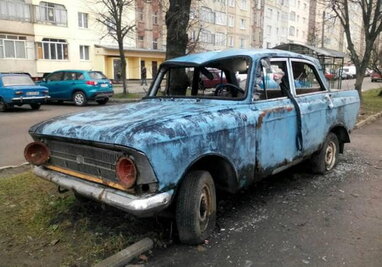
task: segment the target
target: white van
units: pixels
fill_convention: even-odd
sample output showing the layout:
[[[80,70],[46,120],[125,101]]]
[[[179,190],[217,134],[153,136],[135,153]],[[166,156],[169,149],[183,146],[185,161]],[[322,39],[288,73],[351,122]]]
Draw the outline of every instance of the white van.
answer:
[[[342,71],[343,75],[342,74],[343,78],[345,76],[349,79],[355,78],[356,76],[356,67],[353,65],[349,66],[344,66],[343,69],[343,73]]]

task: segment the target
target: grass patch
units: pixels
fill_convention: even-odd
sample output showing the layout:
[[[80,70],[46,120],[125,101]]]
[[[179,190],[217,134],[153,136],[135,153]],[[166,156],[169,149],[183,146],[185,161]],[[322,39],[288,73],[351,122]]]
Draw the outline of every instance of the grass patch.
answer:
[[[114,93],[113,98],[120,99],[140,99],[146,94],[142,93],[143,94],[135,93],[127,93],[126,95],[122,93],[117,93],[119,94],[115,94]]]
[[[15,176],[0,179],[0,257],[4,266],[19,266],[23,265],[32,266],[40,265],[53,266],[89,266],[117,252],[131,244],[145,237],[150,237],[155,240],[157,247],[170,243],[171,221],[163,219],[138,219],[123,212],[110,207],[105,207],[98,203],[91,201],[84,203],[77,201],[71,192],[59,194],[55,185],[38,178],[29,171]]]
[[[359,120],[361,120],[367,118],[367,117],[382,111],[382,96],[378,96],[382,90],[382,88],[378,89],[373,89],[362,93],[363,98],[363,102],[362,102]]]

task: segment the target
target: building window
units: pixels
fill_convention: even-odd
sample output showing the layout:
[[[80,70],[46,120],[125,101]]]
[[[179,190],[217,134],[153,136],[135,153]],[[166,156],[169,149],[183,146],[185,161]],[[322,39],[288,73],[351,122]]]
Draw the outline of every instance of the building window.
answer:
[[[229,15],[228,18],[228,26],[230,27],[234,27],[234,16],[233,15]]]
[[[144,17],[143,8],[138,8],[137,12],[138,14],[138,16],[137,16],[140,21],[143,21],[144,19]]]
[[[234,7],[235,5],[235,0],[228,0],[228,4],[230,7]]]
[[[290,14],[290,19],[291,21],[295,21],[296,17],[296,15],[294,11],[291,11]]]
[[[215,45],[224,46],[226,45],[226,35],[223,33],[216,33],[215,36]]]
[[[59,60],[67,60],[68,58],[68,45],[65,40],[59,39],[54,39],[44,38],[42,41],[37,43],[37,57],[38,59]]]
[[[39,6],[35,6],[35,11],[36,21],[40,23],[49,23],[62,26],[67,26],[67,12],[64,6],[58,4],[46,2],[40,2]]]
[[[266,12],[266,17],[268,18],[272,18],[273,10],[270,8],[268,8]]]
[[[266,33],[269,37],[271,35],[272,31],[272,26],[271,25],[267,25],[266,28]]]
[[[215,14],[215,16],[216,24],[221,25],[225,25],[227,24],[226,19],[227,21],[226,16],[226,14],[222,12],[218,12],[218,10]]]
[[[202,7],[201,10],[200,15],[200,19],[205,22],[211,23],[215,23],[215,15],[213,11],[209,8],[205,7]]]
[[[228,39],[228,45],[231,47],[235,46],[234,45],[234,41],[233,36],[229,36]]]
[[[245,19],[240,19],[240,29],[245,29],[246,25],[245,24]]]
[[[200,35],[200,41],[203,43],[207,43],[214,44],[215,42],[215,37],[210,31],[206,30],[201,30]]]
[[[156,50],[158,49],[158,40],[159,39],[155,38],[153,40],[153,49]]]
[[[240,38],[240,48],[244,48],[245,46],[245,39],[244,38]]]
[[[156,11],[153,16],[153,24],[156,25],[158,24],[158,15]]]
[[[240,0],[240,9],[245,10],[247,10],[247,0]]]
[[[24,21],[31,21],[31,13],[30,6],[20,1],[6,1],[2,0],[1,2],[0,0],[0,18],[3,19],[11,20]]]
[[[78,15],[78,26],[81,28],[88,28],[88,15],[87,13],[83,13],[79,12]]]
[[[290,26],[289,29],[289,36],[294,36],[295,34],[295,27],[294,26]]]
[[[0,35],[0,58],[27,58],[26,47],[26,37],[24,36],[4,35]]]
[[[139,41],[144,41],[144,36],[143,35],[139,35],[138,38]]]
[[[80,59],[83,60],[89,60],[89,46],[80,45]]]

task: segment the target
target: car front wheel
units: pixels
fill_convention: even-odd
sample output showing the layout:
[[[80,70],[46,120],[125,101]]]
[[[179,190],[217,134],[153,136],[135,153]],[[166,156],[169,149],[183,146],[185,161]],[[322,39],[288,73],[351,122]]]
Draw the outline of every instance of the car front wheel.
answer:
[[[87,104],[87,100],[85,95],[84,93],[80,91],[76,91],[73,95],[73,100],[75,104],[75,105],[79,106],[83,106]]]
[[[205,171],[198,170],[189,172],[181,184],[177,199],[176,212],[176,220],[180,241],[184,243],[193,245],[202,243],[212,232],[215,226],[216,216],[216,198],[214,182],[209,172]]]
[[[338,161],[339,149],[339,142],[337,136],[333,133],[329,133],[327,136],[323,146],[320,150],[313,155],[311,160],[312,166],[312,172],[320,174],[324,174],[330,171],[334,168]]]

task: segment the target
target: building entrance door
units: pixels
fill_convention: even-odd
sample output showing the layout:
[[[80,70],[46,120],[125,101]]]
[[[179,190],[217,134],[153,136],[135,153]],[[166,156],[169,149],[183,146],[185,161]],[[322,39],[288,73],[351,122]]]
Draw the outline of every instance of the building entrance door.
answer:
[[[114,59],[113,62],[113,66],[114,80],[120,82],[121,80],[121,60],[119,59]]]

